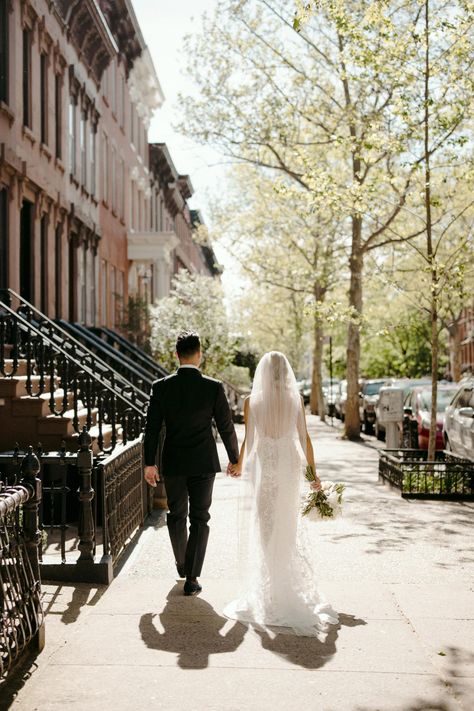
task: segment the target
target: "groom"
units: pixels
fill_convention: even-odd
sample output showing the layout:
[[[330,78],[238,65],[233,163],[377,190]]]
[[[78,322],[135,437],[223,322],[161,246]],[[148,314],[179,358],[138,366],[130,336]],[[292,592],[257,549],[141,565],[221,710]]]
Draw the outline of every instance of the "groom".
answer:
[[[161,473],[165,483],[168,505],[167,524],[179,576],[185,578],[184,595],[195,595],[202,589],[197,580],[203,565],[209,533],[208,523],[215,473],[221,470],[212,429],[214,419],[229,457],[228,474],[239,457],[238,444],[227,399],[221,382],[202,375],[199,369],[202,357],[200,339],[198,333],[186,331],[179,334],[176,344],[176,353],[180,364],[177,372],[153,383],[147,414],[144,442],[145,480],[154,487]],[[166,429],[162,458],[162,472],[155,464],[160,431],[164,422]],[[190,523],[189,539],[187,526],[188,506]]]

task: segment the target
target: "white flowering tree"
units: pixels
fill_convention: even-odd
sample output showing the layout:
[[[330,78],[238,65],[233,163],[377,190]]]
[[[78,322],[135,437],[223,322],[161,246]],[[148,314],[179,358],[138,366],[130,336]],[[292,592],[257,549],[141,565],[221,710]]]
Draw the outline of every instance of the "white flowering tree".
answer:
[[[413,177],[410,169],[401,176],[394,172],[394,161],[402,152],[403,129],[391,121],[388,111],[403,80],[401,72],[408,50],[407,24],[409,17],[401,10],[388,13],[385,2],[320,2],[302,32],[294,32],[292,4],[276,0],[227,0],[219,4],[215,16],[204,20],[203,31],[188,42],[188,52],[192,59],[189,70],[199,89],[199,97],[183,99],[185,119],[181,129],[196,140],[211,144],[235,161],[250,163],[271,172],[275,181],[284,180],[287,202],[297,204],[301,191],[306,192],[316,216],[327,211],[337,216],[340,228],[335,238],[349,243],[348,269],[350,276],[347,357],[348,398],[345,426],[347,437],[359,438],[358,390],[364,259],[367,252],[402,238],[389,231],[405,201]]]
[[[230,172],[227,193],[214,207],[214,238],[219,238],[240,265],[249,285],[248,306],[252,315],[254,339],[257,322],[262,332],[262,342],[273,342],[273,349],[286,350],[297,370],[306,362],[307,349],[312,350],[312,389],[310,403],[311,411],[324,419],[325,409],[322,386],[323,341],[325,320],[323,315],[324,305],[331,290],[342,278],[344,251],[338,243],[338,222],[329,210],[314,211],[308,201],[308,193],[301,189],[288,199],[287,190],[288,180],[275,181],[274,176],[247,164],[237,166]],[[258,310],[253,300],[254,295],[258,295]],[[303,327],[310,337],[303,337]]]
[[[203,353],[202,369],[206,374],[217,377],[222,374],[230,363],[234,352],[234,345],[229,333],[229,326],[224,304],[221,282],[211,277],[190,273],[182,269],[174,278],[170,295],[156,302],[150,309],[151,333],[151,345],[154,356],[167,369],[174,370],[177,364],[175,353],[175,344],[178,333],[183,330],[195,330],[200,334]]]

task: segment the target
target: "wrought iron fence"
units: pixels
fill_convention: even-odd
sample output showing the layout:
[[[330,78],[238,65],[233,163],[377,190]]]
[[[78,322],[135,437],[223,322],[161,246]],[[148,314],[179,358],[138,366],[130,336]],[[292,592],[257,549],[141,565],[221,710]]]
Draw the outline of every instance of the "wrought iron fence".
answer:
[[[148,380],[144,393],[139,389],[132,378],[128,378],[114,368],[112,363],[106,362],[94,351],[88,349],[86,345],[76,338],[69,328],[75,325],[63,322],[64,328],[57,322],[53,321],[33,305],[12,289],[0,291],[0,301],[15,311],[42,333],[52,342],[58,345],[72,357],[75,361],[88,366],[106,383],[118,394],[142,408],[147,404],[149,388]]]
[[[41,463],[40,475],[43,493],[39,506],[40,543],[38,552],[42,578],[52,580],[110,583],[113,577],[113,566],[153,508],[152,492],[143,478],[142,447],[141,438],[117,447],[112,454],[93,457],[90,437],[84,427],[79,439],[79,452],[43,452],[38,449],[36,453]],[[20,469],[21,453],[17,450],[0,454],[0,470],[4,472],[3,481],[13,487],[21,480]]]
[[[34,647],[40,651],[44,645],[44,620],[40,597],[41,592],[39,571],[38,548],[40,537],[38,526],[38,506],[41,499],[41,484],[37,474],[39,470],[39,462],[30,449],[29,453],[22,462],[22,479],[20,484],[12,485],[0,480],[0,677],[5,677],[25,651]]]
[[[114,374],[110,374],[109,383],[97,373],[93,363],[77,360],[61,346],[54,342],[18,313],[2,302],[0,312],[0,376],[14,378],[22,361],[26,370],[25,390],[29,396],[39,398],[46,395],[51,415],[64,416],[66,412],[72,412],[71,424],[75,432],[79,433],[84,423],[88,430],[95,425],[97,432],[97,443],[100,451],[111,452],[120,440],[126,442],[137,438],[144,427],[144,411],[133,402],[133,396],[127,397],[116,390]],[[110,441],[106,444],[105,430],[110,432]]]
[[[474,500],[474,462],[457,456],[449,452],[437,452],[435,461],[426,461],[427,452],[419,449],[388,449],[379,451],[379,476],[401,490],[401,496],[408,498],[440,499],[453,500]]]
[[[117,560],[127,543],[139,527],[143,525],[145,517],[151,512],[152,506],[151,492],[143,477],[143,449],[142,440],[128,444],[98,464],[98,478],[101,482],[102,487],[103,523],[103,538],[104,552],[111,555],[113,563]]]

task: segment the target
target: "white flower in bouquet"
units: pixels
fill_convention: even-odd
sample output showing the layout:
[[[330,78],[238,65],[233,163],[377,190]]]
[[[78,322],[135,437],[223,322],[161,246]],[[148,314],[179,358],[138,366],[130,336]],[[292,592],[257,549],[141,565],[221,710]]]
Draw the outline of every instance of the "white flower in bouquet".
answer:
[[[312,520],[333,519],[342,515],[342,495],[346,485],[341,483],[325,482],[321,482],[321,488],[317,490],[316,478],[312,467],[308,465],[305,472],[305,476],[310,484],[310,491],[307,495],[303,504],[302,515],[308,517]]]

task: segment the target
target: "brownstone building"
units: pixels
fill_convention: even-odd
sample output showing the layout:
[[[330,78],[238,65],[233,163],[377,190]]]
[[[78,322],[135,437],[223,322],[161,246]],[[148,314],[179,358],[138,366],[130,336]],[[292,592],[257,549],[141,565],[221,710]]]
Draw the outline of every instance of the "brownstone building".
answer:
[[[164,99],[156,73],[129,0],[0,0],[0,288],[10,286],[50,316],[91,325],[118,326],[129,292],[145,293],[149,300],[168,294],[172,274],[180,267],[215,274],[214,257],[192,241],[193,226],[187,202],[193,191],[189,176],[178,175],[164,144],[148,145],[147,132],[151,116]]]

